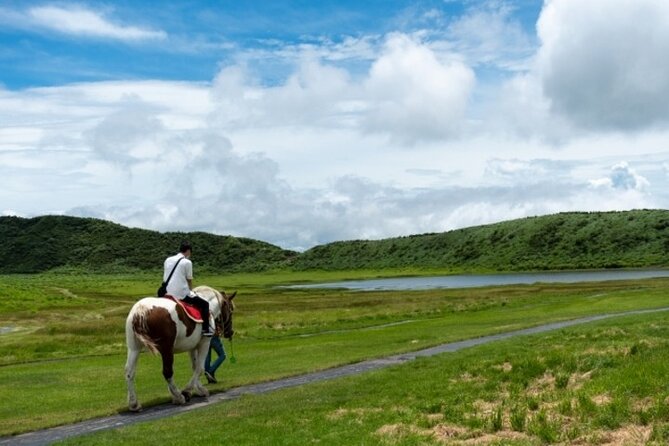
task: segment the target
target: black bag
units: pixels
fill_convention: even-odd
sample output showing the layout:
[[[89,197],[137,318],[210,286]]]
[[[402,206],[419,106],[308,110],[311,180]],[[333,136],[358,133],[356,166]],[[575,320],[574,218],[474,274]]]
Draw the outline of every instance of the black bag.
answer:
[[[167,282],[163,282],[157,291],[157,296],[160,297],[164,297],[167,293]]]
[[[184,257],[181,257],[176,263],[169,275],[166,281],[162,282],[161,286],[158,288],[157,292],[157,296],[160,297],[164,297],[167,293],[167,286],[179,263]]]

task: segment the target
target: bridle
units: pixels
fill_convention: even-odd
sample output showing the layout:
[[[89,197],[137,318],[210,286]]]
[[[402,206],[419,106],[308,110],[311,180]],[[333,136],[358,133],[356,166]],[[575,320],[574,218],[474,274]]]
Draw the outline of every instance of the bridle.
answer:
[[[223,298],[221,293],[217,290],[215,290],[215,295],[218,302],[219,303],[220,313],[219,317],[215,319],[216,331],[221,333],[225,336],[225,332],[232,332],[232,302]],[[229,313],[228,313],[226,318],[223,321],[224,304],[230,305]]]

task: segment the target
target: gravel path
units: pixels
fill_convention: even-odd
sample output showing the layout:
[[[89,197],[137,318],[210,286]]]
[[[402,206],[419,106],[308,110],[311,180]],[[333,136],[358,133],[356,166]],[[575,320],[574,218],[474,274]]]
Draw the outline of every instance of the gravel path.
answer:
[[[232,400],[247,394],[261,394],[283,389],[362,373],[408,362],[420,357],[426,357],[448,352],[454,352],[463,349],[519,336],[541,333],[614,317],[669,311],[669,307],[648,310],[638,310],[612,314],[604,314],[537,326],[532,328],[518,330],[445,344],[413,352],[390,356],[385,358],[365,361],[326,370],[278,380],[233,388],[225,392],[213,394],[207,399],[195,398],[191,403],[181,406],[166,404],[148,408],[139,413],[125,413],[23,434],[11,437],[0,437],[0,445],[44,445],[69,438],[105,430],[117,428],[137,423],[159,419],[191,411],[224,401]]]

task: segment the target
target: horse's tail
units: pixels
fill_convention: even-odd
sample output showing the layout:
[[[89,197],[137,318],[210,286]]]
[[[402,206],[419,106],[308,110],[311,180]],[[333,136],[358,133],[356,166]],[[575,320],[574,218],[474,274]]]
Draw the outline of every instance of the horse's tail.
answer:
[[[148,315],[150,308],[138,302],[133,308],[133,310],[129,316],[127,322],[127,335],[132,336],[154,354],[159,354],[157,343],[149,336]]]

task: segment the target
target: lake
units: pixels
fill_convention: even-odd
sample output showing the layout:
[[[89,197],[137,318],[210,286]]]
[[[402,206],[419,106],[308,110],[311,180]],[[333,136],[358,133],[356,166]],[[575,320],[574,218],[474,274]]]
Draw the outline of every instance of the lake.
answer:
[[[343,281],[338,282],[302,285],[293,285],[289,288],[335,288],[364,291],[383,290],[413,290],[447,288],[465,288],[491,286],[545,283],[568,283],[591,282],[669,277],[669,270],[656,269],[658,270],[610,270],[566,272],[528,273],[487,274],[411,277]]]

